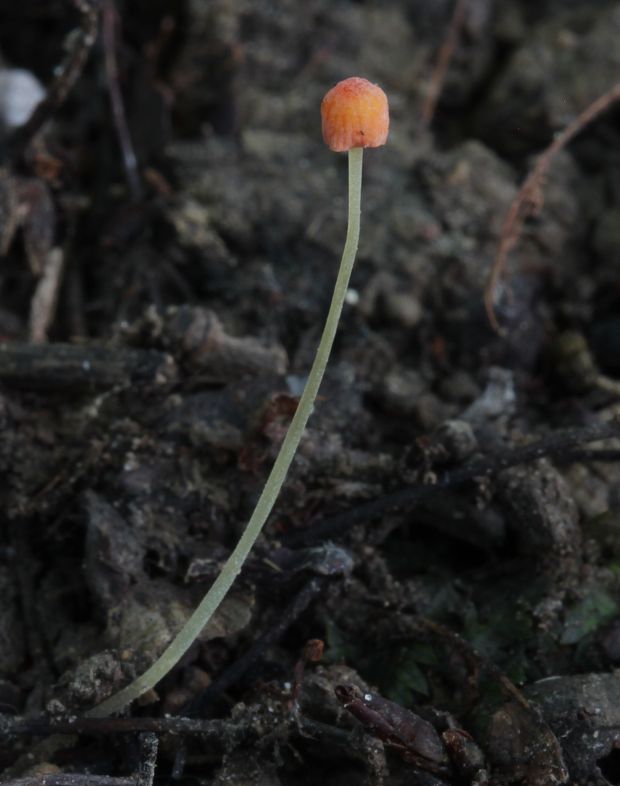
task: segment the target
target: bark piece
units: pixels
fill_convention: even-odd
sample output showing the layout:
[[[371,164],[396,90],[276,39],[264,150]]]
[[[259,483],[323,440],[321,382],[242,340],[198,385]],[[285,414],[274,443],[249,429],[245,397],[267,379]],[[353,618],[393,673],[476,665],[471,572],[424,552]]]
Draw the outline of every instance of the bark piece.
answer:
[[[17,343],[0,344],[0,383],[22,388],[44,391],[93,391],[135,384],[163,385],[173,381],[176,375],[176,368],[171,356],[156,351],[87,345],[53,344],[45,346]]]

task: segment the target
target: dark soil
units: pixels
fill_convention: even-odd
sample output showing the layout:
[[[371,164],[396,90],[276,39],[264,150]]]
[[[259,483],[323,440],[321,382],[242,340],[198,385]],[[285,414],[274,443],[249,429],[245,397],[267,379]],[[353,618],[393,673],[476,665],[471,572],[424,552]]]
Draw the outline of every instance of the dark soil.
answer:
[[[87,13],[69,0],[0,0],[0,11],[0,379],[0,767],[7,782],[105,786],[160,783],[257,785],[620,784],[620,391],[620,111],[611,107],[557,156],[544,185],[544,204],[516,240],[495,307],[502,334],[489,326],[482,296],[508,208],[533,161],[559,131],[620,79],[620,2],[596,0],[467,0],[452,59],[429,129],[421,115],[455,4],[449,0],[102,0],[97,38],[85,64]],[[361,246],[335,352],[293,470],[258,547],[216,617],[174,672],[123,719],[83,720],[82,714],[151,664],[212,582],[252,511],[305,381],[330,298],[346,222],[346,156],[331,153],[320,140],[319,104],[327,88],[351,74],[365,76],[385,88],[392,108],[389,145],[366,153]],[[74,53],[75,81],[66,97],[49,93],[38,122],[26,121],[38,98],[21,70],[48,88]]]

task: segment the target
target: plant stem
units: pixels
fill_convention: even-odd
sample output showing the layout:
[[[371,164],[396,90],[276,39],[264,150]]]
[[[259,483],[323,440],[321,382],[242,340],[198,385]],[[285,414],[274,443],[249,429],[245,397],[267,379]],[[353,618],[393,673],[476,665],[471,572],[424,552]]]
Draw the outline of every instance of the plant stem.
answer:
[[[213,584],[199,605],[173,640],[150,668],[130,684],[86,713],[90,717],[103,717],[121,710],[132,701],[154,686],[175,666],[199,635],[229,591],[259,535],[276,501],[296,452],[314,404],[332,348],[358,247],[360,225],[363,148],[354,148],[349,151],[349,199],[347,235],[332,300],[317,352],[302,395],[273,467],[245,531]]]

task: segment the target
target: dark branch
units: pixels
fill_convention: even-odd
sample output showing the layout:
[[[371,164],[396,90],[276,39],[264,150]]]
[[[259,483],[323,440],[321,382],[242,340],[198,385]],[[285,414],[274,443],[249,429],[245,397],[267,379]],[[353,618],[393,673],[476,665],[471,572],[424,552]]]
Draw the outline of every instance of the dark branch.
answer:
[[[290,533],[281,539],[287,547],[297,547],[339,537],[354,526],[396,510],[409,510],[426,500],[479,478],[489,478],[504,470],[517,465],[531,463],[542,458],[554,459],[566,463],[578,459],[579,453],[572,453],[576,447],[592,442],[620,436],[620,420],[584,428],[569,429],[549,436],[532,443],[486,457],[477,458],[460,468],[440,474],[434,483],[404,488],[361,505],[349,511],[320,521],[303,531]],[[605,451],[607,458],[594,460],[610,460],[609,453]]]
[[[220,675],[202,694],[192,701],[187,709],[189,715],[202,715],[207,706],[239,680],[252,666],[260,660],[266,650],[277,642],[319,594],[325,586],[327,579],[312,578],[302,589],[280,615],[276,624],[260,636],[254,645]]]
[[[46,774],[34,775],[2,782],[2,786],[136,786],[136,780],[132,777],[116,777],[87,774],[59,773],[48,773]]]
[[[117,57],[116,29],[118,21],[116,9],[113,0],[104,0],[102,16],[102,33],[104,53],[104,61],[114,123],[120,146],[127,180],[133,199],[137,201],[142,196],[142,189],[136,157],[127,120],[120,84]]]

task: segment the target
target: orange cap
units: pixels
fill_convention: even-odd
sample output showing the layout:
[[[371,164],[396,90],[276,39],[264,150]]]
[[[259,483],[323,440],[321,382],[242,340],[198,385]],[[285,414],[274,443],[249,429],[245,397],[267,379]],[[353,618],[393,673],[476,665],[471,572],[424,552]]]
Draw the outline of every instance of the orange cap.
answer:
[[[359,77],[351,77],[336,84],[324,97],[321,106],[322,128],[324,140],[331,150],[338,152],[348,151],[352,148],[376,147],[384,145],[387,139],[389,127],[389,113],[387,96],[379,86]]]

